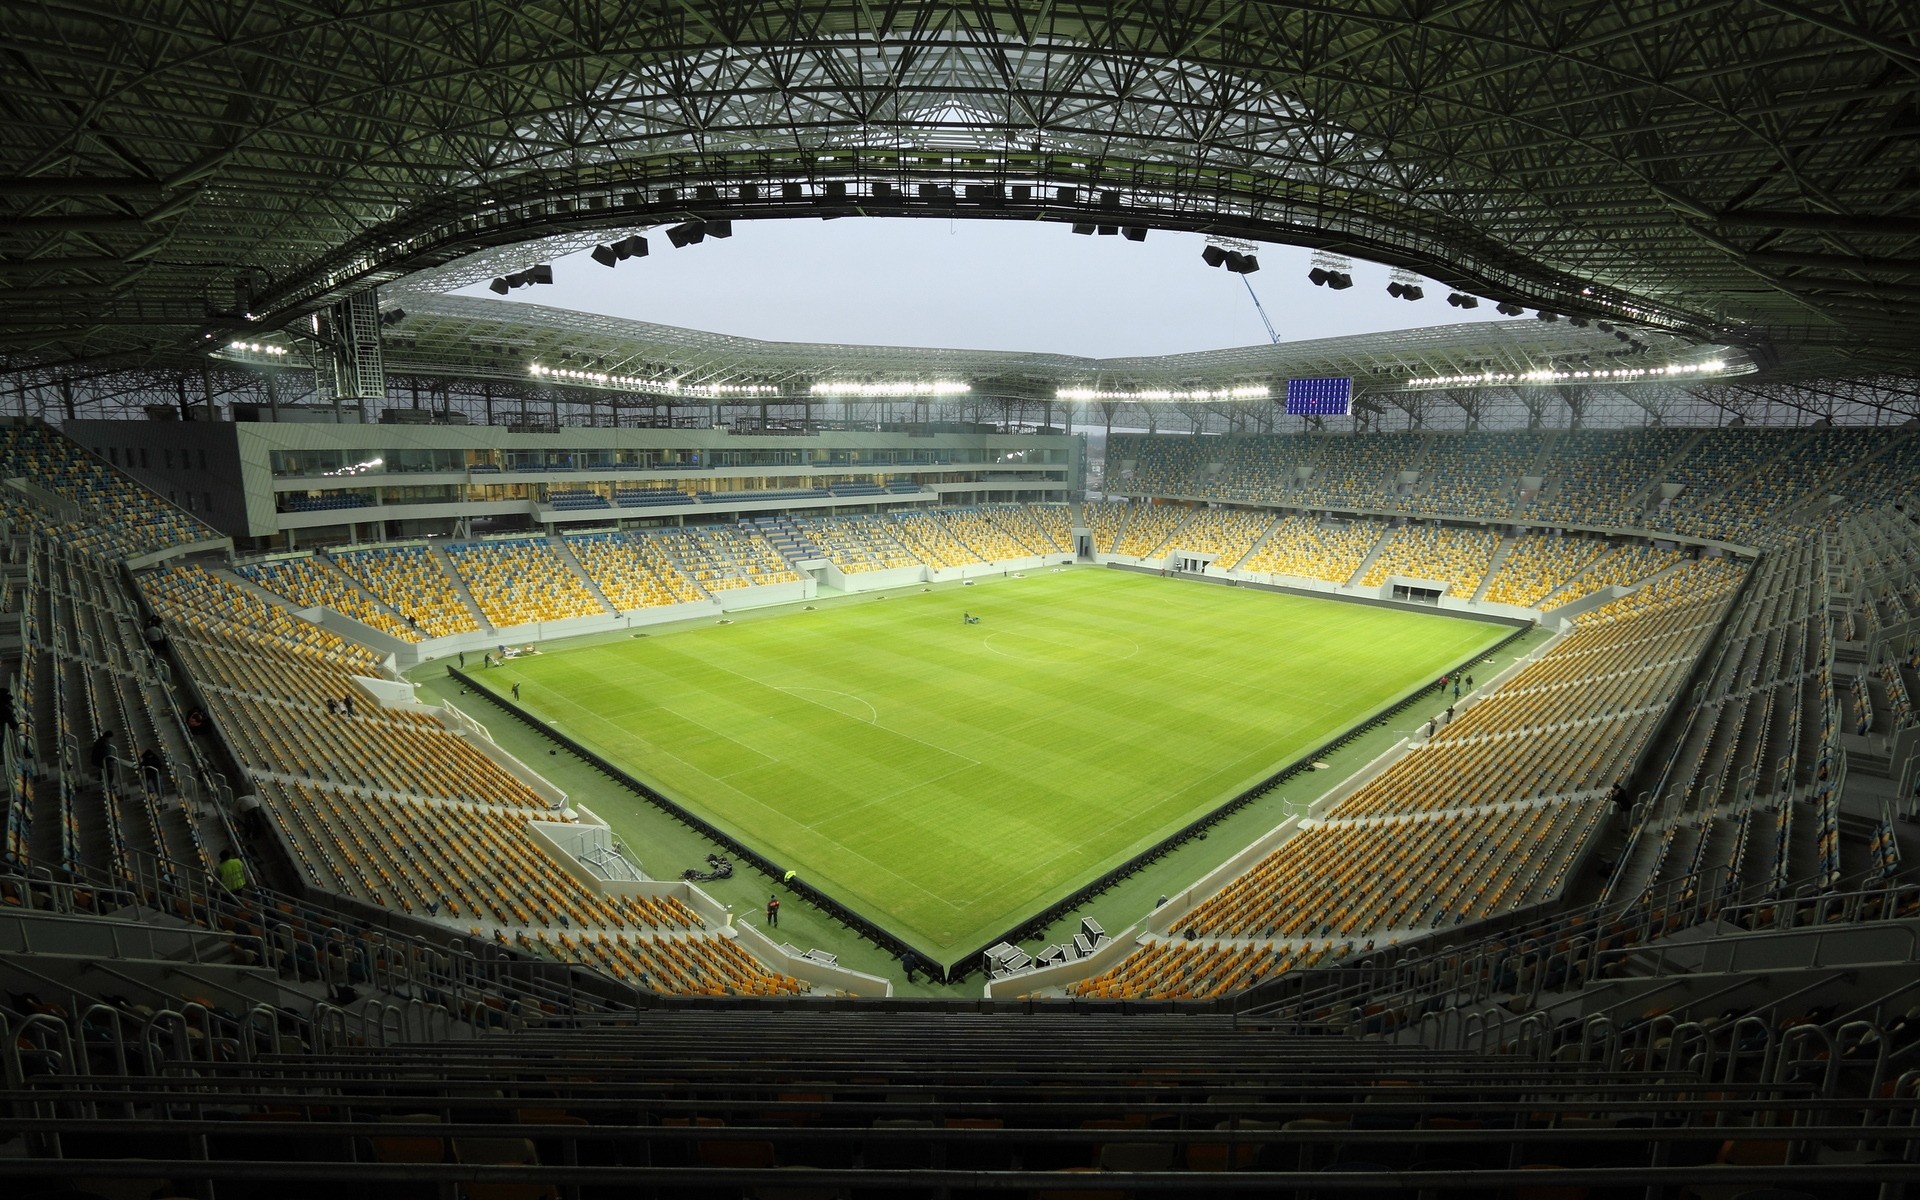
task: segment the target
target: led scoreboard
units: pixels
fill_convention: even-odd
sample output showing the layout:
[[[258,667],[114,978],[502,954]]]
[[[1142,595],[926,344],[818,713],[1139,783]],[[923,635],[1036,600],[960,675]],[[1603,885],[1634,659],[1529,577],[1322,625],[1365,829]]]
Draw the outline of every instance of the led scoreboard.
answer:
[[[1289,415],[1314,416],[1349,416],[1351,408],[1352,377],[1288,379],[1285,400],[1285,413]]]

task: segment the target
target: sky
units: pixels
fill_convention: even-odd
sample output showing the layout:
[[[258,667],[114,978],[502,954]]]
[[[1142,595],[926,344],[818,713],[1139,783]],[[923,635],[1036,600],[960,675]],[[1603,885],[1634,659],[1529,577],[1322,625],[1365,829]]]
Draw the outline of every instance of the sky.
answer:
[[[555,284],[518,288],[507,299],[760,339],[1049,352],[1095,357],[1169,354],[1259,344],[1269,340],[1243,280],[1251,284],[1283,342],[1497,318],[1490,302],[1469,313],[1445,304],[1448,288],[1423,280],[1425,299],[1411,303],[1388,296],[1389,269],[1356,260],[1353,287],[1336,293],[1310,284],[1310,252],[1286,245],[1259,247],[1260,271],[1244,277],[1202,262],[1203,236],[1154,230],[1139,244],[1119,236],[1075,235],[1063,224],[1032,221],[850,218],[827,221],[791,219],[735,222],[733,236],[675,250],[661,229],[649,236],[650,256],[603,268],[584,252],[554,261]],[[459,293],[492,297],[483,283]]]

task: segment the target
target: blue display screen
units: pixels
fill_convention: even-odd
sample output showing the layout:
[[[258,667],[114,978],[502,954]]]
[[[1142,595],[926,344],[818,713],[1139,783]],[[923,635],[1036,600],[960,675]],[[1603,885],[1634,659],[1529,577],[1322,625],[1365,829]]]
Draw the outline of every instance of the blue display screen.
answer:
[[[1285,406],[1286,414],[1304,416],[1349,415],[1351,407],[1352,377],[1290,379],[1287,384]]]

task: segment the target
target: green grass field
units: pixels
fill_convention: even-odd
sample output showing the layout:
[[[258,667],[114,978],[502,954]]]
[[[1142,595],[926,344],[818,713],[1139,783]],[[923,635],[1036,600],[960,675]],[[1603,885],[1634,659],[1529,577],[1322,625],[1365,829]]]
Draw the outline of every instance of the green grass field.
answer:
[[[500,691],[519,681],[524,707],[943,962],[971,949],[1505,635],[1502,627],[1443,616],[1183,582],[1108,570],[1078,569],[971,587],[895,593],[548,653],[471,676]],[[633,852],[657,875],[687,864],[651,863],[640,845]]]

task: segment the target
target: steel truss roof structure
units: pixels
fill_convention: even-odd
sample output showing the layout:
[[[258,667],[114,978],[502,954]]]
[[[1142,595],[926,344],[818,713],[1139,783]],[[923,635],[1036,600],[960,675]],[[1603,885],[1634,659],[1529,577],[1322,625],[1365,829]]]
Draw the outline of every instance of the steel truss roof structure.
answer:
[[[0,353],[17,380],[59,377],[67,404],[113,372],[188,370],[205,349],[268,337],[344,297],[538,237],[584,238],[681,219],[928,215],[1152,226],[1298,243],[1403,266],[1478,295],[1747,351],[1761,375],[1687,395],[1738,412],[1742,386],[1853,389],[1875,414],[1900,413],[1920,343],[1920,7],[1863,0],[1729,0],[1688,6],[1650,0],[1476,0],[1436,7],[1412,0],[898,4],[579,0],[188,4],[175,0],[19,0],[5,8],[0,138]]]

